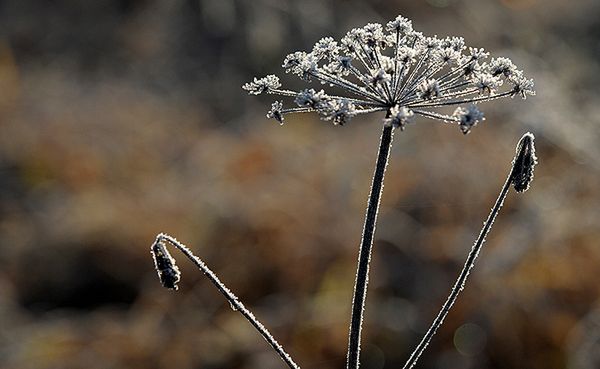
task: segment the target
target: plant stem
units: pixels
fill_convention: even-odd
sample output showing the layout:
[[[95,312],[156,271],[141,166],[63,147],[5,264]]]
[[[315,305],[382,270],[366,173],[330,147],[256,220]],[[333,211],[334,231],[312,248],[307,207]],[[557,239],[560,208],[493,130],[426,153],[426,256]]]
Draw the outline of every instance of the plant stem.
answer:
[[[219,291],[227,300],[234,311],[237,311],[246,318],[249,322],[273,348],[279,356],[287,365],[291,369],[300,369],[300,368],[278,342],[269,331],[254,315],[251,311],[247,309],[237,296],[230,291],[220,280],[216,274],[198,257],[192,253],[190,249],[173,237],[163,233],[157,236],[156,240],[152,246],[152,253],[156,259],[155,247],[158,247],[160,251],[163,255],[168,255],[168,262],[174,263],[174,259],[169,255],[162,243],[166,242],[174,246],[199,268],[199,269],[215,286]],[[179,274],[177,268],[174,264],[168,266],[177,269],[175,273]],[[167,288],[176,289],[176,285]],[[177,275],[177,281],[179,280]]]
[[[347,357],[347,369],[358,369],[359,365],[362,322],[363,317],[368,281],[369,269],[374,236],[379,205],[382,192],[385,172],[393,137],[393,127],[384,126],[381,137],[374,175],[368,201],[365,221],[359,253],[357,270],[352,307],[352,312],[349,333],[349,341]]]
[[[417,361],[428,345],[448,314],[464,287],[469,274],[475,264],[476,259],[497,216],[512,184],[517,192],[523,192],[527,190],[533,177],[533,169],[537,161],[535,154],[535,148],[533,143],[534,137],[531,133],[526,133],[521,139],[517,146],[517,153],[514,159],[508,176],[493,207],[484,224],[477,239],[468,255],[464,265],[446,301],[426,333],[405,364],[403,369],[410,369],[414,367]]]
[[[459,294],[463,289],[468,276],[475,263],[475,261],[498,213],[509,190],[512,180],[512,175],[509,175],[483,227],[476,242],[469,253],[463,268],[450,293],[446,301],[426,333],[419,344],[412,353],[410,357],[402,369],[413,368],[419,358],[428,345],[438,329],[442,324],[456,300]]]

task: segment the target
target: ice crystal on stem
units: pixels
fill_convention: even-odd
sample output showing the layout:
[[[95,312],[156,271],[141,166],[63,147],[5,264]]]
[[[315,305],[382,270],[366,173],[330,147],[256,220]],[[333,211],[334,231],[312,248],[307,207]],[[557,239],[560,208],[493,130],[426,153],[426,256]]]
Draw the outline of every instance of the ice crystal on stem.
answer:
[[[281,88],[279,78],[273,75],[255,79],[242,87],[250,94],[256,95],[264,93],[283,96],[291,99],[297,106],[284,107],[283,101],[276,101],[267,116],[283,124],[284,116],[291,113],[316,112],[325,120],[341,125],[358,115],[380,111],[389,113],[382,123],[401,128],[405,127],[406,118],[417,115],[457,125],[466,135],[484,116],[474,107],[476,103],[507,97],[534,95],[533,81],[526,78],[508,58],[500,57],[486,61],[490,54],[481,48],[466,47],[462,37],[427,37],[413,30],[412,22],[406,18],[399,16],[384,26],[376,23],[370,23],[361,28],[352,29],[338,42],[330,37],[323,38],[316,43],[310,52],[297,51],[288,55],[282,65],[286,72],[294,74],[308,82],[315,80],[333,89],[337,94],[314,88],[298,92]],[[449,106],[460,106],[455,112],[444,110]],[[402,112],[403,118],[397,117],[398,112]]]

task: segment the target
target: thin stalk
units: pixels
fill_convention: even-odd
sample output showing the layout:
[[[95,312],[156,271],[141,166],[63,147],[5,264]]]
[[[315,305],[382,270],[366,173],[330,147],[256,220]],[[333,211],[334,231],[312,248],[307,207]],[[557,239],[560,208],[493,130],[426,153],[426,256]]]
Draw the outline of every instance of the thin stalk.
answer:
[[[523,192],[527,190],[533,177],[533,168],[537,161],[533,142],[534,137],[531,133],[527,133],[522,137],[517,146],[517,153],[514,159],[508,176],[492,209],[477,239],[468,255],[464,265],[446,301],[422,339],[410,356],[403,369],[409,369],[413,368],[420,357],[443,322],[464,287],[470,272],[474,266],[476,259],[495,220],[500,210],[512,184],[517,192]]]
[[[186,246],[171,236],[162,233],[157,236],[151,248],[157,270],[161,281],[165,287],[176,290],[179,279],[179,272],[174,260],[168,252],[165,246],[165,242],[174,246],[196,265],[201,272],[209,279],[227,300],[234,311],[237,311],[247,319],[251,324],[273,348],[290,369],[301,369],[299,367],[268,330],[240,300],[224,285],[213,271],[209,269],[203,261],[192,253]]]
[[[393,135],[393,127],[384,126],[381,137],[374,175],[368,201],[365,221],[359,253],[357,270],[352,307],[347,358],[347,369],[358,369],[359,365],[361,334],[362,324],[367,290],[369,269],[374,236],[379,205],[381,196],[383,189],[384,176],[388,161]]]

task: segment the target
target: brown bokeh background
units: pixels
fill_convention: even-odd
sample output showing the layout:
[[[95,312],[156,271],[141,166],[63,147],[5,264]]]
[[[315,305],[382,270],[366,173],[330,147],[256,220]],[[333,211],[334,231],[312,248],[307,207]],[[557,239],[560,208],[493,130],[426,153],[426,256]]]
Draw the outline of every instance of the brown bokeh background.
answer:
[[[526,130],[535,133],[540,161],[531,191],[521,195],[511,193],[461,298],[420,362],[419,368],[490,368],[600,369],[600,96],[600,3],[594,0],[429,0],[425,1],[257,0],[64,0],[48,1],[14,0],[0,2],[0,369],[281,368],[285,366],[243,318],[233,311],[207,280],[176,254],[184,276],[177,294],[160,288],[148,249],[159,230],[177,236],[205,260],[273,332],[304,369],[343,368],[357,249],[381,124],[378,115],[354,120],[345,127],[334,127],[309,114],[289,118],[283,128],[263,117],[272,100],[247,96],[239,87],[254,76],[282,72],[279,66],[286,53],[307,49],[323,35],[341,36],[350,28],[374,21],[385,22],[400,14],[410,17],[417,29],[427,34],[464,35],[469,46],[484,46],[495,55],[509,56],[536,81],[537,97],[484,103],[487,120],[466,137],[458,129],[422,119],[395,137],[376,237],[364,333],[363,369],[400,368],[443,301],[506,175],[518,139]],[[303,83],[288,75],[282,80],[295,89]]]

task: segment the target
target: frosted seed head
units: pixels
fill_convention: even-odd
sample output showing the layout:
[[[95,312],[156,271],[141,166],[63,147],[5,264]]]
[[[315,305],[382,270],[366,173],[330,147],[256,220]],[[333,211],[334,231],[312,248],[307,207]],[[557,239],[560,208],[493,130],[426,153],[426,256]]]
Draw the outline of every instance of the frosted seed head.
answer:
[[[405,107],[394,106],[390,111],[390,117],[384,119],[384,125],[393,127],[398,128],[402,131],[404,130],[406,125],[410,123],[414,120],[414,112],[411,110]]]
[[[336,41],[331,37],[324,37],[315,44],[311,54],[318,60],[325,59],[330,61],[334,59],[338,55],[339,51],[339,47]]]
[[[449,47],[441,48],[435,50],[433,60],[438,63],[443,64],[448,64],[457,62],[462,57],[461,53]]]
[[[493,76],[499,76],[501,75],[505,77],[509,77],[516,72],[517,72],[517,68],[509,58],[500,57],[498,58],[492,59],[489,65],[490,71]]]
[[[469,47],[469,51],[470,57],[472,60],[480,60],[489,57],[489,53],[487,52],[482,48],[475,48]]]
[[[313,89],[305,89],[299,93],[296,97],[295,102],[299,107],[308,107],[317,110],[322,106],[322,104],[330,100],[329,96],[325,94],[324,89],[317,92]]]
[[[463,71],[463,76],[468,79],[475,77],[475,76],[481,72],[482,68],[480,64],[476,61],[472,60],[465,65],[464,64]]]
[[[534,84],[533,79],[528,79],[524,77],[522,71],[516,71],[508,78],[509,82],[513,84],[513,88],[511,96],[513,97],[519,95],[524,99],[526,99],[527,95],[535,95]]]
[[[375,48],[379,46],[382,46],[382,42],[386,40],[383,31],[383,25],[376,23],[369,23],[362,28],[363,31],[361,37],[363,42],[370,48]]]
[[[435,36],[431,36],[433,37],[425,37],[420,40],[420,45],[427,50],[434,50],[440,48],[441,44],[441,40]]]
[[[375,71],[369,80],[369,83],[373,86],[382,85],[385,83],[390,81],[390,77],[386,72],[384,69],[378,69],[380,70]]]
[[[250,82],[243,85],[242,88],[252,95],[257,95],[277,89],[281,86],[280,80],[277,76],[273,75],[269,75],[259,79],[254,78],[253,82]]]
[[[338,100],[336,107],[333,114],[333,120],[334,124],[342,125],[349,121],[349,120],[356,115],[356,108],[353,103],[346,99]]]
[[[328,94],[324,91],[302,90],[295,92],[280,89],[279,79],[271,75],[246,84],[242,87],[251,94],[267,93],[280,95],[295,101],[300,106],[283,110],[281,101],[274,104],[268,115],[282,123],[284,114],[316,110],[322,119],[342,124],[355,115],[387,111],[396,106],[405,106],[412,114],[447,122],[461,122],[461,130],[466,134],[480,120],[474,110],[466,108],[457,109],[454,115],[438,110],[446,107],[492,100],[517,95],[524,97],[534,94],[533,81],[525,78],[508,58],[497,58],[485,63],[489,54],[481,48],[467,48],[462,37],[427,37],[413,29],[410,20],[400,16],[384,25],[373,23],[351,30],[337,43],[331,36],[320,39],[308,53],[300,51],[289,54],[283,62],[284,71],[295,75],[306,81],[317,80],[324,87],[334,87],[337,91]]]
[[[406,32],[407,41],[412,45],[416,45],[420,44],[425,37],[423,33],[416,31],[412,30]]]
[[[478,109],[476,105],[472,104],[466,107],[457,107],[452,116],[457,119],[460,125],[460,128],[463,134],[468,134],[472,128],[472,127],[476,126],[479,122],[485,120],[484,114]]]
[[[286,69],[286,73],[290,73],[294,74],[298,76],[302,79],[308,81],[310,80],[311,76],[315,74],[319,60],[311,53],[308,54],[304,52],[295,52],[287,55],[282,65],[282,67]]]
[[[341,39],[340,44],[341,49],[344,53],[352,55],[356,52],[356,42],[353,36],[349,33],[348,33]]]
[[[340,56],[338,55],[335,59],[328,64],[324,65],[323,68],[325,71],[331,74],[341,76],[345,76],[349,75],[352,67],[352,57],[346,56]]]
[[[390,57],[385,56],[381,56],[380,59],[382,69],[389,75],[393,75],[395,71],[395,66],[394,61],[395,60]]]
[[[440,88],[438,81],[434,79],[429,79],[424,81],[417,87],[417,91],[420,98],[424,100],[431,100],[441,95]]]
[[[400,15],[395,18],[395,19],[391,21],[386,24],[386,29],[389,31],[398,32],[402,34],[412,31],[412,23],[413,22],[408,19]]]
[[[341,40],[342,49],[352,54],[356,52],[360,47],[359,45],[364,42],[365,34],[364,30],[361,28],[354,28],[347,33]]]
[[[336,125],[343,125],[356,115],[356,108],[354,104],[347,99],[336,99],[328,102],[320,111],[322,115],[324,120],[330,120]]]
[[[534,140],[535,138],[533,134],[528,132],[522,137],[517,146],[516,151],[516,156],[513,161],[512,182],[514,188],[518,193],[527,191],[533,179],[535,166],[538,162],[535,152]]]
[[[404,64],[408,64],[414,62],[415,59],[418,54],[417,49],[416,51],[413,47],[403,46],[398,49],[397,54],[397,59],[400,63]]]
[[[306,57],[306,53],[304,52],[299,51],[287,55],[284,60],[282,67],[286,69],[286,72],[291,71],[291,69],[298,66],[302,60]]]
[[[462,37],[458,37],[452,36],[454,37],[447,37],[443,39],[442,40],[442,48],[448,48],[460,53],[465,49],[465,45],[464,38]]]
[[[174,259],[167,250],[165,244],[161,241],[157,241],[152,245],[151,250],[155,265],[155,268],[158,274],[161,284],[166,288],[174,290],[178,289],[177,285],[180,280],[180,272],[176,264]]]
[[[477,74],[474,80],[475,87],[477,87],[479,91],[480,95],[487,94],[491,94],[495,92],[497,88],[501,87],[503,83],[502,79],[496,76],[496,77],[486,73]]]
[[[266,117],[269,119],[274,119],[278,121],[282,126],[284,122],[283,112],[282,114],[283,106],[283,102],[281,101],[276,101],[272,103],[272,105],[271,110],[267,113]]]

